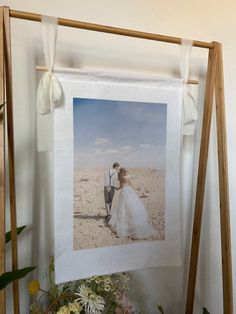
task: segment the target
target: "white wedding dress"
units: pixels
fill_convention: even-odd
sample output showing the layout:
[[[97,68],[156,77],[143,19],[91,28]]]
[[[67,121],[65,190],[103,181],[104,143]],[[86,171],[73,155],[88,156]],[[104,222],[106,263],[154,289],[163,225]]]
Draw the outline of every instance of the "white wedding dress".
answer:
[[[134,190],[129,184],[124,184],[120,191],[117,208],[114,208],[111,213],[111,219],[109,220],[109,224],[114,232],[120,237],[127,236],[133,239],[144,239],[148,238],[154,234],[154,228],[150,225],[147,213],[145,208],[143,204]],[[127,175],[127,181],[129,178]]]

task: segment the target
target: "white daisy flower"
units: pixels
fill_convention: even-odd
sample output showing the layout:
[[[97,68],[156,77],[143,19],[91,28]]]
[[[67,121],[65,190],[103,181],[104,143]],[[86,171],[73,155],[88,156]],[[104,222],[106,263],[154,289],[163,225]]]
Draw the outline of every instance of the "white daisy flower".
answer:
[[[85,310],[87,314],[97,314],[102,313],[103,309],[104,311],[105,300],[100,296],[95,293],[88,287],[83,284],[79,288],[79,292],[74,294],[78,295],[78,297],[75,301],[79,301],[82,306]]]

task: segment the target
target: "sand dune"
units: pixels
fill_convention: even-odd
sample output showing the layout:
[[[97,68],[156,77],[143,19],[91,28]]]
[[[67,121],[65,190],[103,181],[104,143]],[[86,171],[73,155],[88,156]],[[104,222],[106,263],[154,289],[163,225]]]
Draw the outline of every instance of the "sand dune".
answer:
[[[110,228],[105,221],[106,212],[104,207],[103,186],[103,176],[105,169],[77,169],[74,174],[74,250],[118,245],[137,242],[141,240],[133,240],[127,237],[119,238],[116,234],[112,232]],[[144,205],[148,214],[150,222],[156,230],[155,235],[143,241],[160,240],[164,240],[165,236],[165,180],[164,173],[155,169],[137,168],[128,169],[131,176],[132,184]],[[113,206],[116,206],[119,194],[118,190],[114,196]]]

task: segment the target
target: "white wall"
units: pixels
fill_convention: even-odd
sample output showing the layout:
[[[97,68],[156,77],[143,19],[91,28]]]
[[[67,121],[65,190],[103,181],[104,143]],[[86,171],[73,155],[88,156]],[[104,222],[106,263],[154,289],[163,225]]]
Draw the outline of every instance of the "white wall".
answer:
[[[24,0],[1,0],[0,5],[6,5],[14,9],[45,14],[120,27],[207,41],[221,41],[224,46],[225,81],[229,156],[232,239],[235,239],[236,217],[234,209],[236,201],[235,184],[236,159],[235,140],[236,130],[235,126],[236,108],[234,99],[236,99],[235,79],[236,61],[236,24],[235,20],[236,2],[232,0],[218,2],[211,0],[186,1],[134,0],[125,1],[107,0],[36,1]],[[49,250],[37,235],[39,230],[44,234],[44,238],[48,238],[47,221],[47,213],[42,214],[47,207],[47,198],[40,203],[37,194],[39,187],[39,177],[45,169],[38,169],[35,151],[35,111],[34,106],[37,75],[34,70],[35,64],[43,64],[40,27],[39,23],[17,20],[12,20],[12,37],[13,59],[15,132],[16,170],[18,225],[26,224],[30,225],[29,229],[19,241],[19,259],[21,267],[31,264],[33,259],[40,263],[39,272],[46,268],[46,257]],[[178,46],[66,28],[60,28],[57,57],[57,64],[74,67],[91,67],[116,69],[128,71],[140,71],[150,73],[168,73],[178,76]],[[217,169],[215,141],[214,135],[211,142],[207,185],[196,294],[195,313],[201,313],[200,309],[204,304],[213,314],[222,314],[220,239],[218,199]],[[137,271],[133,273],[133,294],[135,299],[141,301],[142,313],[149,314],[156,313],[156,305],[158,301],[164,304],[168,313],[182,314],[183,310],[185,286],[182,279],[182,271],[186,277],[187,267],[178,269],[172,268],[162,268]],[[192,77],[199,77],[201,82],[205,72],[207,52],[195,47],[192,53]],[[185,157],[186,191],[191,175],[191,157],[192,141],[187,139]],[[192,211],[188,211],[183,218],[184,245],[188,248],[189,242]],[[21,295],[22,313],[28,313],[27,306],[29,300],[26,290],[27,280],[21,282]],[[236,264],[235,240],[232,245],[234,267]],[[188,258],[188,250],[184,249],[184,266]],[[8,313],[12,313],[11,303],[8,297]],[[44,167],[44,163],[41,157],[40,166]],[[200,100],[203,92],[201,88]]]

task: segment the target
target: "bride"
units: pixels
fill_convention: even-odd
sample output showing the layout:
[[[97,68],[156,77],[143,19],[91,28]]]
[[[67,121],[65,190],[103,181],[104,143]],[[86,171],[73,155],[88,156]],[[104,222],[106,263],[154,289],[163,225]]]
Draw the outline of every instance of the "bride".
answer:
[[[128,236],[133,239],[144,239],[148,238],[154,234],[154,228],[149,224],[148,217],[146,210],[132,186],[128,172],[125,168],[120,168],[118,178],[120,186],[117,190],[121,190],[119,195],[118,206],[112,210],[111,217],[109,221],[112,231],[116,232],[118,236]]]

